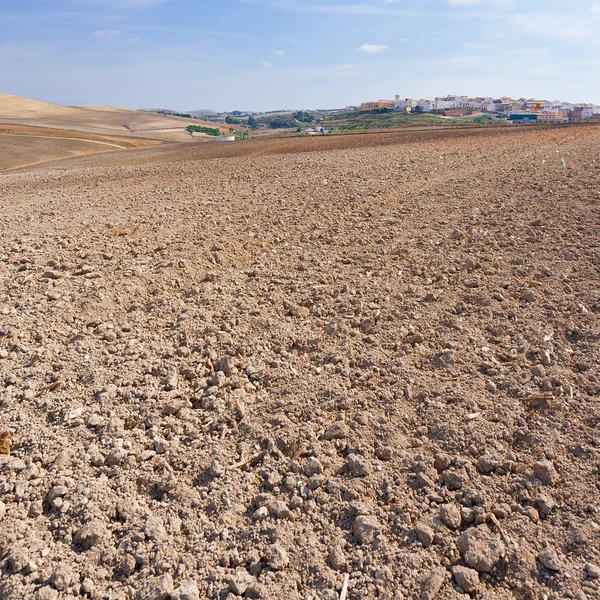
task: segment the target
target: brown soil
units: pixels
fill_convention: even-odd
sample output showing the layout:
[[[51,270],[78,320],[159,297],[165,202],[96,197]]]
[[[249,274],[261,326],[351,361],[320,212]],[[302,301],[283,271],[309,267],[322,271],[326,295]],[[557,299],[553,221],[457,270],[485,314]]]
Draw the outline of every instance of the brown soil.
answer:
[[[0,125],[0,171],[77,156],[105,152],[110,150],[132,148],[160,144],[159,140],[137,139],[86,133],[70,130],[12,125]]]
[[[425,599],[590,599],[600,597],[600,423],[599,322],[599,128],[582,128],[420,133],[217,145],[169,146],[110,152],[0,176],[0,382],[0,540],[0,598],[106,598]]]

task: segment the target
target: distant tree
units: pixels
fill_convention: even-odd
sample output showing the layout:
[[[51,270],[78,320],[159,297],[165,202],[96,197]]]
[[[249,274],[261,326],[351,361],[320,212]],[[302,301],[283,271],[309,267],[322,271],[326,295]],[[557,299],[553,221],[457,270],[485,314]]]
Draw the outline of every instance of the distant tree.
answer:
[[[257,129],[258,127],[258,123],[256,119],[253,115],[250,115],[248,118],[248,126],[253,129]]]
[[[283,115],[276,115],[272,116],[266,117],[260,120],[270,128],[274,129],[287,128],[296,128],[297,124],[296,120],[290,114],[289,116]]]
[[[293,114],[293,116],[297,121],[309,123],[314,121],[315,120],[312,114],[307,111],[297,111],[297,112]]]
[[[237,125],[241,124],[241,121],[238,119],[230,115],[227,115],[225,119],[225,122],[228,124],[232,124]]]
[[[220,132],[218,128],[213,128],[202,126],[194,125],[190,125],[185,129],[191,134],[194,132],[204,133],[211,136],[219,136]]]

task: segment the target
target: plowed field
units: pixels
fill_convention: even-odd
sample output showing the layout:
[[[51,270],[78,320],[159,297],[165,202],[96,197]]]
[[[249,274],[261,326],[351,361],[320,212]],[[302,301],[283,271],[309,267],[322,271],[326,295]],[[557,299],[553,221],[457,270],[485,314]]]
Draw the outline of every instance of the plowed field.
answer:
[[[564,127],[355,136],[119,150],[0,174],[0,598],[319,599],[591,599],[600,597],[600,350],[599,127]]]

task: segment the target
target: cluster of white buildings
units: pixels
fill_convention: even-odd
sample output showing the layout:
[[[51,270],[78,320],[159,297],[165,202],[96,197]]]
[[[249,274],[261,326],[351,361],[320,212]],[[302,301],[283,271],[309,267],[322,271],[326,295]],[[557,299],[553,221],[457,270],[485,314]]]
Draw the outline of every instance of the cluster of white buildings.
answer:
[[[394,100],[382,100],[366,102],[360,105],[360,110],[371,110],[386,108],[399,111],[428,113],[435,112],[455,116],[468,115],[477,112],[495,114],[501,114],[510,119],[513,115],[534,114],[538,116],[536,120],[547,122],[569,122],[600,121],[600,106],[588,104],[575,104],[567,102],[530,99],[521,98],[516,100],[508,97],[497,98],[489,97],[479,97],[473,98],[466,96],[451,95],[443,97],[437,97],[433,100],[427,99],[414,99],[408,98],[402,99],[397,94]]]

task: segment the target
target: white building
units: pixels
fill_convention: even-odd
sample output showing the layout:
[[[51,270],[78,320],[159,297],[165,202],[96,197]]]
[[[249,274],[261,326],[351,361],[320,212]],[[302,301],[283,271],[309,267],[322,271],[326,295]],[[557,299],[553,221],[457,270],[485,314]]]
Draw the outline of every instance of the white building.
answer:
[[[406,110],[407,106],[407,100],[400,100],[399,98],[395,100],[394,106],[394,110],[398,111],[402,111]]]
[[[597,110],[593,107],[583,107],[582,110],[582,118],[587,119],[591,118],[591,117],[596,111]]]

